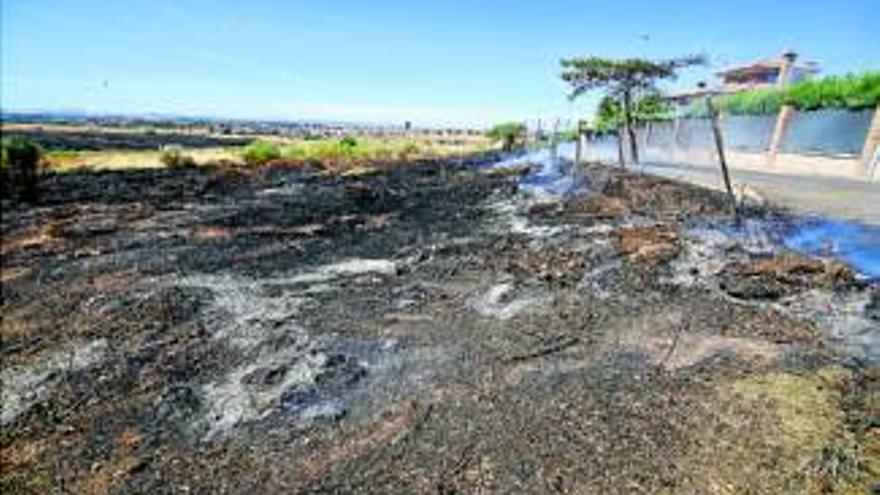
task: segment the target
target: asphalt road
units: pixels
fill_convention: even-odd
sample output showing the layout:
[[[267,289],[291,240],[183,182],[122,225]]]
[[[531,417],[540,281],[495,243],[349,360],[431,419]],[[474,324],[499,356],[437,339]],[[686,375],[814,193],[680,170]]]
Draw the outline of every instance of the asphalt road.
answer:
[[[744,185],[750,190],[769,201],[806,214],[818,214],[841,219],[852,220],[874,225],[880,225],[880,183],[858,181],[831,177],[787,175],[739,170],[732,170],[730,175],[736,189]],[[686,181],[713,188],[723,188],[723,180],[719,169],[702,166],[654,163],[640,166],[643,172]]]

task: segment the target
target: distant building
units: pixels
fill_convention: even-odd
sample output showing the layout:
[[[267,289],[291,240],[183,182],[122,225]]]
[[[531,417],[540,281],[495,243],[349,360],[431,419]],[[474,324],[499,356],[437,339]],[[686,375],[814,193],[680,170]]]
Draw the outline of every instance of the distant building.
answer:
[[[731,67],[716,73],[721,81],[721,92],[728,93],[759,88],[763,88],[793,83],[807,79],[820,72],[817,62],[809,62],[796,63],[796,55],[792,52],[786,52],[779,57],[760,60]]]
[[[797,55],[793,52],[787,51],[776,58],[767,58],[730,67],[716,73],[719,80],[715,85],[704,88],[696,88],[674,92],[667,94],[667,99],[678,105],[684,106],[694,100],[708,95],[729,94],[743,91],[781,86],[811,78],[820,72],[819,64],[811,61],[797,62]]]

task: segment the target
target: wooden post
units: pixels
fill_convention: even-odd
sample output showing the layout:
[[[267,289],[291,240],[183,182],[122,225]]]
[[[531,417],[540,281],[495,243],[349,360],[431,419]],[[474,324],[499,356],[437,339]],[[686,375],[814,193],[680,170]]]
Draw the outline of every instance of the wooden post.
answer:
[[[679,156],[680,144],[681,118],[682,119],[679,115],[676,115],[673,125],[672,145],[671,150],[671,155],[673,160],[677,160]]]
[[[622,129],[618,128],[617,136],[618,152],[618,156],[620,167],[624,170],[626,167],[625,162],[623,141],[624,137],[624,133]]]
[[[736,202],[736,198],[734,194],[726,161],[721,130],[717,112],[715,108],[711,93],[706,96],[707,107],[711,123],[718,157],[721,168],[725,186],[730,202],[733,214],[738,218],[738,211]]]
[[[880,103],[875,109],[871,124],[868,131],[861,156],[861,166],[862,172],[868,181],[873,179],[872,175],[877,172],[873,170],[872,163],[876,168],[876,163],[872,162],[877,159],[877,151],[880,146]]]
[[[554,122],[550,139],[551,154],[552,160],[556,161],[558,154],[558,142],[557,144],[558,131],[560,123],[558,117]]]
[[[584,161],[583,157],[586,145],[586,138],[587,126],[585,121],[581,120],[582,121],[578,121],[576,134],[577,138],[576,144],[575,163],[578,164],[582,163]]]

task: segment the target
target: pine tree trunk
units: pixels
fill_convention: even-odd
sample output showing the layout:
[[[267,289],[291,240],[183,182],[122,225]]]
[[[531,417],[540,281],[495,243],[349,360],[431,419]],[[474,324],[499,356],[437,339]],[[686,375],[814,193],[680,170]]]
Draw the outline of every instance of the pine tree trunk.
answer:
[[[639,157],[635,133],[632,122],[632,107],[631,94],[629,90],[623,92],[623,107],[624,125],[630,145],[632,162],[638,165]]]

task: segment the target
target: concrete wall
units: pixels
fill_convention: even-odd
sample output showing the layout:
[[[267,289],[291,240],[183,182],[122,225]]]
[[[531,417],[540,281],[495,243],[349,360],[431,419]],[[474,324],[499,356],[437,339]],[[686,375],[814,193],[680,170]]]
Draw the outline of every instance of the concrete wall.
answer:
[[[869,137],[878,131],[871,126],[878,126],[874,110],[854,112],[842,110],[824,110],[813,112],[794,112],[781,130],[778,149],[774,155],[771,143],[778,116],[722,116],[720,121],[726,154],[731,168],[737,168],[782,173],[844,177],[854,179],[872,179],[863,158]],[[669,162],[711,166],[717,166],[718,160],[710,121],[706,119],[681,119],[677,122],[654,123],[640,127],[637,131],[643,162]],[[587,157],[607,161],[617,161],[617,149],[612,136],[599,143],[594,143],[592,152],[588,150]]]

